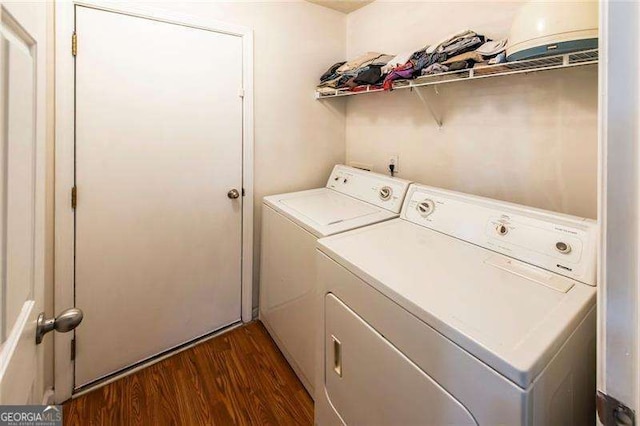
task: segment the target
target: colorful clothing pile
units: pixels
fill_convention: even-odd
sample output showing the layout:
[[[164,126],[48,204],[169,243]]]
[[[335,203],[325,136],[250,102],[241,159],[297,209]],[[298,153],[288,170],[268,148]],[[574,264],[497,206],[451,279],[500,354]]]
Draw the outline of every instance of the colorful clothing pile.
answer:
[[[377,52],[368,52],[350,61],[336,63],[324,73],[318,86],[319,93],[330,93],[341,88],[354,88],[361,85],[374,85],[381,82],[382,75],[381,68],[391,60],[394,56],[382,54]]]
[[[424,75],[430,75],[461,70],[473,67],[490,65],[505,62],[506,39],[494,41],[487,39],[482,35],[470,30],[464,30],[447,36],[435,43],[416,51],[406,52],[396,55],[388,55],[376,52],[368,52],[349,61],[334,64],[323,74],[317,90],[321,93],[333,93],[337,89],[357,91],[364,90],[370,87],[392,90],[394,81],[414,78]]]

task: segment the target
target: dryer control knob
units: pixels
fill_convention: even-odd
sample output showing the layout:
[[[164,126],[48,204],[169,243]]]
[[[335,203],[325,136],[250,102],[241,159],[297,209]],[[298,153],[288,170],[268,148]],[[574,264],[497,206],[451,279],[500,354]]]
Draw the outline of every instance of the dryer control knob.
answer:
[[[435,205],[433,201],[429,199],[426,199],[421,202],[417,204],[416,208],[420,214],[421,216],[426,217],[433,213],[435,209]]]
[[[496,232],[500,235],[502,236],[506,235],[509,231],[508,227],[507,226],[503,224],[499,224],[496,228]]]
[[[393,192],[392,188],[388,186],[383,186],[379,191],[379,196],[381,200],[386,201],[390,199],[393,193]]]

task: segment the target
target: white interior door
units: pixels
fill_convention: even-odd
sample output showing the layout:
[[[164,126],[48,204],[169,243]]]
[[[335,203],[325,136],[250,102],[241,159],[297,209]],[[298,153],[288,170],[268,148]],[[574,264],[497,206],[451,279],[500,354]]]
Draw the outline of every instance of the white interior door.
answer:
[[[76,180],[77,184],[75,278],[76,305],[85,312],[84,324],[76,332],[75,387],[81,386],[241,319],[241,228],[242,196],[232,200],[227,193],[232,189],[242,190],[242,41],[240,37],[85,7],[76,6],[77,55],[76,62]]]
[[[0,404],[17,404],[38,403],[42,402],[43,359],[42,346],[36,346],[35,337],[36,316],[43,310],[44,286],[43,266],[44,182],[42,152],[44,145],[44,91],[43,82],[45,62],[39,51],[43,52],[46,21],[45,4],[11,4],[0,1],[0,299]]]

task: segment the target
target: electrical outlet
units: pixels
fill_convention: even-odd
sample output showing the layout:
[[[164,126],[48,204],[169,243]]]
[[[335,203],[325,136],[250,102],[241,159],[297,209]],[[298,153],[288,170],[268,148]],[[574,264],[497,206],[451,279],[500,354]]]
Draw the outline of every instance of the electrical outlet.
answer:
[[[395,168],[394,169],[394,173],[396,173],[400,171],[399,168],[399,155],[395,154],[397,155],[391,155],[388,159],[387,167],[388,166],[392,164],[393,164]]]

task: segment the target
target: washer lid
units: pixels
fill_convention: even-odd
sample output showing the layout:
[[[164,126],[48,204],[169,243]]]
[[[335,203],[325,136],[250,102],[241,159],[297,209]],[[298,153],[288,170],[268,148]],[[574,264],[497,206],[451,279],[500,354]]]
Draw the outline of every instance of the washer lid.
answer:
[[[289,198],[280,200],[282,204],[310,219],[321,226],[327,226],[346,221],[378,213],[380,209],[352,198],[337,194],[334,192],[324,191],[315,194]]]
[[[596,288],[401,219],[397,219],[319,240],[318,245],[320,250],[424,322],[521,387],[526,389],[549,362],[575,328],[595,305]]]
[[[327,188],[321,188],[312,190],[264,197],[264,203],[285,215],[318,237],[331,235],[397,217],[398,214],[365,202],[361,201]]]

